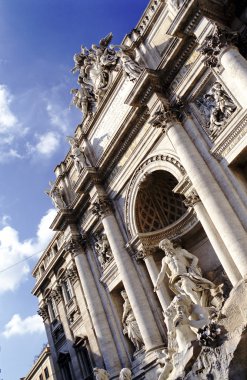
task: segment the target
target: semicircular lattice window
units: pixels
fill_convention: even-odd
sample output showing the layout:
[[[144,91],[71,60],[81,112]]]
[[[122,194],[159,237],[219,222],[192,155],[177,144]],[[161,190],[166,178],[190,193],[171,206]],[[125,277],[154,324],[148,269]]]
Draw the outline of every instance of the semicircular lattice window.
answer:
[[[176,178],[168,172],[164,171],[156,171],[148,176],[141,185],[137,195],[136,206],[136,219],[138,231],[142,233],[152,232],[166,227],[178,220],[187,210],[183,202],[184,197],[181,195],[173,193],[172,189],[176,186],[177,182]]]

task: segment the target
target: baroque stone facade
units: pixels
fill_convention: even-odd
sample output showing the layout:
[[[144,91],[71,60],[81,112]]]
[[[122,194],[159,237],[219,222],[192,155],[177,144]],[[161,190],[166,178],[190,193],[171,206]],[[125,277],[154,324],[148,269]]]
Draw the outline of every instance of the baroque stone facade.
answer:
[[[58,211],[51,228],[57,232],[32,272],[36,282],[33,293],[39,300],[39,313],[43,318],[58,380],[123,379],[163,380],[190,379],[247,379],[247,369],[245,357],[247,310],[246,196],[247,104],[246,15],[245,2],[209,0],[151,0],[137,26],[126,36],[121,45],[112,45],[112,32],[89,49],[84,47],[74,57],[75,65],[71,72],[77,74],[79,88],[71,90],[73,103],[82,113],[82,122],[76,127],[74,135],[65,137],[71,146],[68,154],[55,169],[56,178],[47,192]]]

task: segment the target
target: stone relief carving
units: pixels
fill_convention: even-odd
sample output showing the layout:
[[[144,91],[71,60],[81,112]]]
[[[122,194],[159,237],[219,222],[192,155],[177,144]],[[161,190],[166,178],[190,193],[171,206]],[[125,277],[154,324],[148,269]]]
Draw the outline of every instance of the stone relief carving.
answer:
[[[130,380],[132,379],[131,370],[128,368],[122,368],[120,372],[119,379],[120,380]]]
[[[215,322],[223,303],[223,283],[217,286],[210,281],[202,277],[201,271],[198,265],[198,258],[186,250],[179,247],[174,248],[173,243],[167,239],[163,239],[158,246],[165,252],[165,256],[162,260],[162,266],[159,274],[157,278],[154,290],[158,290],[161,283],[167,273],[169,281],[169,287],[176,295],[164,313],[165,323],[167,327],[168,337],[168,347],[160,361],[164,366],[159,376],[158,380],[174,380],[184,376],[184,371],[188,363],[200,353],[199,345],[212,345],[220,333],[220,329]]]
[[[93,372],[96,380],[109,380],[110,376],[108,372],[106,370],[102,369],[96,367],[96,368],[93,369]]]
[[[238,41],[238,32],[233,32],[226,28],[218,26],[220,25],[215,24],[214,28],[211,34],[206,37],[201,45],[198,50],[204,57],[203,61],[206,66],[211,67],[219,67],[218,57],[224,47],[231,45],[236,45]]]
[[[130,341],[132,342],[138,352],[141,349],[144,344],[139,328],[132,309],[126,292],[124,289],[121,293],[122,298],[124,299],[123,310],[122,320],[123,328],[123,334],[127,335]]]
[[[49,181],[50,189],[46,190],[45,191],[46,194],[51,198],[52,202],[56,209],[58,209],[58,210],[67,208],[67,204],[66,204],[64,192],[62,188],[57,186],[51,181]]]
[[[196,103],[200,111],[203,115],[207,122],[207,127],[210,135],[212,139],[216,138],[220,133],[225,125],[230,116],[234,113],[237,107],[219,82],[216,82],[212,87],[210,91],[202,97],[196,101]]]
[[[79,72],[78,83],[82,87],[79,89],[72,89],[71,91],[74,96],[72,102],[77,107],[83,112],[84,118],[91,113],[95,112],[97,105],[99,104],[112,82],[112,75],[113,71],[118,71],[122,68],[126,76],[132,81],[136,80],[142,71],[142,67],[135,60],[133,51],[128,47],[124,45],[109,45],[113,37],[111,32],[107,36],[100,40],[98,45],[94,44],[89,49],[81,45],[81,51],[73,57],[75,64],[71,71],[74,73]]]
[[[95,249],[97,253],[98,260],[103,270],[107,265],[110,261],[111,261],[113,257],[112,253],[106,234],[102,234],[102,235],[97,241],[95,244]]]
[[[78,173],[80,173],[81,172],[83,168],[90,167],[92,167],[92,165],[90,161],[89,155],[86,151],[86,148],[84,147],[80,147],[77,139],[70,136],[67,136],[67,140],[69,143],[71,147],[71,152],[70,156],[71,156],[73,160]]]

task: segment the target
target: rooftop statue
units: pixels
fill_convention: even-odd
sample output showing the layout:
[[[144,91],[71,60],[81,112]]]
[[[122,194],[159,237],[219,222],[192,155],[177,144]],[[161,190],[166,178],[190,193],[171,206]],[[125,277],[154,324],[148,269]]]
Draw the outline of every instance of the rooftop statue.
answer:
[[[67,206],[64,197],[63,190],[55,185],[52,181],[49,181],[50,189],[44,191],[52,200],[52,202],[56,209],[65,209]]]
[[[82,46],[80,54],[75,54],[74,57],[75,66],[71,71],[74,73],[79,71],[78,82],[86,85],[91,87],[93,93],[97,101],[99,103],[111,83],[111,71],[114,66],[116,66],[118,59],[116,52],[108,46],[111,41],[113,36],[110,32],[106,37],[100,40],[98,45],[93,44],[90,50]]]
[[[73,98],[71,103],[81,110],[85,118],[94,112],[95,98],[91,86],[86,85],[82,83],[80,88],[78,89],[71,89],[71,94],[73,94]]]
[[[85,148],[80,147],[78,142],[77,139],[70,136],[67,136],[67,140],[71,146],[71,153],[70,155],[74,161],[76,169],[77,169],[78,173],[80,173],[81,172],[83,168],[92,166],[89,158],[86,152],[85,153]]]
[[[81,45],[81,52],[74,55],[73,59],[75,64],[71,71],[73,73],[79,72],[78,82],[81,86],[81,89],[72,89],[71,91],[74,96],[72,103],[84,112],[84,119],[88,114],[90,109],[95,102],[99,104],[112,82],[112,71],[119,71],[122,67],[126,76],[132,81],[136,80],[142,71],[143,68],[135,60],[134,50],[124,45],[109,45],[113,37],[111,32],[107,36],[100,40],[98,45],[94,44],[89,49]]]
[[[122,67],[126,77],[131,81],[135,81],[140,75],[143,70],[143,68],[135,59],[135,53],[132,49],[125,45],[113,45],[110,47],[115,48],[119,48],[119,50],[117,53],[118,57],[120,58],[120,62],[121,66]]]

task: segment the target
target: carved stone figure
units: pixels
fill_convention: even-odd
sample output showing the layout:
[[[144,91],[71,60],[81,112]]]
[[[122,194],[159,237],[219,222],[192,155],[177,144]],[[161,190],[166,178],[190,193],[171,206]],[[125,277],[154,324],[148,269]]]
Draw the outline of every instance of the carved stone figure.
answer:
[[[164,314],[168,332],[168,346],[164,357],[160,361],[164,366],[159,376],[158,380],[176,379],[183,374],[183,370],[194,354],[194,347],[198,346],[198,343],[194,344],[193,342],[197,342],[198,337],[196,332],[203,330],[205,325],[209,324],[209,319],[207,310],[198,304],[194,304],[189,296],[185,295],[176,295]],[[171,371],[172,373],[170,378]]]
[[[135,81],[140,75],[143,70],[143,68],[139,63],[135,61],[135,57],[133,51],[128,47],[124,45],[115,45],[115,47],[119,47],[118,55],[120,59],[120,63],[123,69],[125,74],[129,79],[131,81]]]
[[[72,104],[74,105],[81,110],[84,116],[84,120],[90,113],[91,115],[94,111],[95,100],[94,95],[91,88],[90,87],[85,85],[86,84],[81,84],[81,88],[79,89],[71,89],[71,93],[73,94]]]
[[[111,83],[111,71],[117,63],[118,59],[115,51],[108,46],[113,37],[111,32],[106,37],[100,40],[99,45],[92,44],[91,50],[84,47],[81,48],[81,53],[75,55],[74,57],[75,65],[71,72],[76,73],[74,72],[79,71],[79,76],[78,81],[85,84],[91,86],[95,99],[99,102],[108,88]]]
[[[128,368],[124,368],[120,371],[119,380],[131,380],[132,378],[131,374],[131,370]]]
[[[168,0],[168,6],[170,6],[170,5],[174,7],[176,8],[174,9],[178,9],[177,10],[181,8],[181,7],[185,1],[186,0]]]
[[[95,243],[95,247],[98,257],[99,262],[100,262],[102,268],[104,269],[107,263],[111,260],[113,256],[111,250],[107,237],[104,233],[99,240]]]
[[[85,152],[85,148],[81,148],[79,145],[78,141],[74,138],[70,136],[68,136],[67,139],[71,146],[71,152],[70,156],[73,158],[75,165],[75,166],[79,174],[83,168],[87,167],[91,167],[93,165],[91,165],[89,157],[87,156]]]
[[[219,82],[216,82],[212,88],[211,94],[205,94],[205,98],[213,101],[213,107],[211,108],[209,124],[209,130],[212,136],[213,137],[217,136],[221,130],[223,125],[236,109],[236,106],[232,100],[228,95]]]
[[[158,288],[167,273],[169,280],[169,285],[172,291],[176,294],[188,295],[194,304],[198,304],[202,306],[214,306],[219,309],[220,305],[219,298],[222,297],[222,285],[216,286],[210,281],[202,277],[201,271],[198,265],[198,258],[186,250],[180,247],[174,248],[172,243],[169,239],[165,239],[160,242],[159,247],[165,252],[165,256],[162,260],[162,266],[155,285],[155,292]]]
[[[75,73],[79,70],[78,82],[82,87],[80,90],[76,89],[71,90],[74,95],[72,103],[77,107],[83,111],[84,115],[95,111],[96,104],[99,104],[112,82],[112,71],[118,71],[122,67],[125,74],[131,81],[136,80],[139,76],[143,69],[137,61],[136,63],[134,52],[128,47],[124,45],[113,45],[109,46],[113,36],[110,32],[105,38],[101,39],[98,45],[94,44],[88,49],[82,45],[80,54],[74,54],[74,59],[75,65],[71,71]]]
[[[45,193],[50,197],[51,197],[53,204],[55,207],[56,208],[60,210],[60,209],[64,209],[67,207],[62,189],[54,185],[55,184],[51,181],[49,181],[50,189],[46,190]]]
[[[110,376],[108,372],[106,370],[102,369],[96,367],[96,368],[93,369],[93,372],[96,380],[109,380],[109,376]]]
[[[140,350],[141,348],[144,344],[139,328],[132,309],[126,292],[124,289],[121,293],[121,295],[124,300],[123,308],[122,323],[124,328],[122,333],[126,334],[137,350]]]

